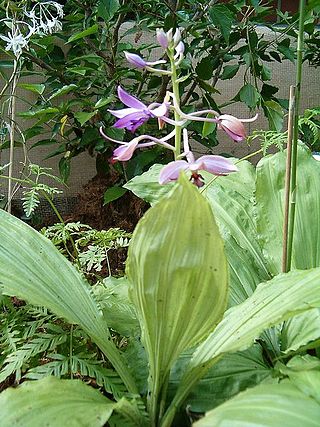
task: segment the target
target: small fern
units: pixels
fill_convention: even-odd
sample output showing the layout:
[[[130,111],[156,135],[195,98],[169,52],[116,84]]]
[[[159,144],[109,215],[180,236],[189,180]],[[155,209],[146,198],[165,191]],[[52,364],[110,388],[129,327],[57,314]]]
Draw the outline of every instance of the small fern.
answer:
[[[37,355],[42,354],[46,352],[54,350],[57,346],[67,341],[67,333],[59,334],[53,334],[41,333],[43,334],[38,334],[31,340],[27,342],[20,347],[16,350],[9,354],[4,361],[4,366],[0,372],[0,382],[4,381],[7,378],[15,372],[15,378],[17,382],[21,379],[21,371],[24,366],[33,358]]]
[[[263,155],[266,155],[269,148],[275,146],[279,151],[283,150],[285,145],[287,142],[287,132],[268,131],[261,130],[255,131],[246,139],[249,145],[256,139],[260,140],[261,146],[263,150]]]

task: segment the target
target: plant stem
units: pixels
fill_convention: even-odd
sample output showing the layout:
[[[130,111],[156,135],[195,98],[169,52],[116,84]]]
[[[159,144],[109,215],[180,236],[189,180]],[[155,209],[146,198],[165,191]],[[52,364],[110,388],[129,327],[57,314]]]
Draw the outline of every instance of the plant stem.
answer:
[[[290,197],[290,190],[291,168],[292,144],[293,125],[294,107],[294,99],[295,93],[294,86],[290,86],[289,103],[288,128],[287,154],[286,168],[285,187],[285,200],[284,211],[283,234],[283,241],[282,264],[282,272],[287,272],[287,261],[288,239],[289,211]]]
[[[295,95],[295,106],[294,123],[292,147],[291,166],[290,204],[289,215],[288,245],[287,252],[287,271],[291,270],[294,230],[295,215],[296,205],[296,195],[297,173],[297,152],[298,130],[299,111],[300,97],[302,74],[302,60],[304,36],[304,18],[305,0],[300,0],[299,9],[299,30],[297,46],[296,84]]]
[[[180,101],[179,84],[177,81],[178,78],[177,73],[177,67],[174,58],[174,48],[168,48],[168,55],[170,59],[172,75],[171,74],[172,85],[172,89],[173,93],[175,96],[176,101],[180,106]],[[176,132],[175,133],[175,160],[177,160],[181,152],[181,126],[176,125],[175,128]],[[174,113],[174,117],[175,121],[179,122],[181,118],[179,114],[175,109]]]
[[[17,65],[18,60],[16,59],[14,62],[14,68],[15,72],[12,84],[12,88],[10,96],[10,143],[9,154],[8,185],[7,197],[8,199],[7,205],[7,209],[8,213],[11,213],[13,192],[12,189],[12,180],[14,161],[14,149],[15,127],[15,118],[16,102],[15,93],[17,85],[18,79],[18,74],[17,70],[18,64]]]

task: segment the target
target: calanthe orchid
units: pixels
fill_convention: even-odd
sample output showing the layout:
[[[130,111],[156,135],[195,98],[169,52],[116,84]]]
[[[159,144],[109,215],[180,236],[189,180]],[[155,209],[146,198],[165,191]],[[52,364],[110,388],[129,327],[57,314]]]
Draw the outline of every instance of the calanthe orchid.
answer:
[[[133,96],[128,93],[123,89],[119,85],[118,90],[118,97],[128,108],[117,110],[108,110],[111,114],[118,118],[118,119],[114,125],[114,127],[119,128],[124,128],[132,132],[133,132],[150,118],[154,117],[160,119],[165,118],[169,108],[169,103],[165,102],[161,104],[157,103],[153,103],[147,106],[139,100]]]
[[[164,184],[177,180],[181,171],[185,172],[190,176],[190,180],[198,187],[202,187],[205,183],[200,171],[206,171],[216,176],[227,175],[238,170],[236,166],[227,158],[216,155],[204,155],[196,160],[189,147],[187,127],[189,121],[209,122],[216,123],[218,129],[222,129],[235,141],[240,142],[247,136],[243,123],[255,121],[258,115],[250,119],[240,119],[228,114],[222,114],[210,109],[186,113],[181,110],[180,103],[180,91],[179,84],[189,78],[179,74],[180,64],[184,57],[185,46],[181,39],[180,29],[165,31],[157,28],[157,39],[160,45],[166,52],[168,58],[169,70],[157,69],[152,66],[167,62],[163,60],[152,62],[148,62],[136,54],[125,52],[126,57],[130,64],[138,68],[146,69],[153,73],[165,73],[171,76],[172,92],[168,90],[162,103],[153,103],[147,106],[138,99],[128,93],[119,86],[117,94],[126,107],[119,110],[107,110],[118,119],[113,127],[124,128],[133,132],[150,118],[158,118],[160,130],[165,123],[174,126],[174,130],[166,136],[158,138],[148,135],[140,135],[127,142],[115,140],[109,137],[100,129],[101,134],[107,139],[120,145],[114,150],[112,161],[129,161],[137,148],[149,147],[158,144],[174,152],[175,160],[162,168],[159,177],[159,183]],[[167,142],[174,137],[174,146]],[[184,149],[181,155],[182,136]],[[169,113],[174,113],[174,118],[169,118]]]
[[[183,129],[184,150],[184,154],[187,160],[177,160],[169,163],[160,171],[159,180],[159,184],[165,184],[177,180],[181,171],[185,171],[191,173],[191,180],[196,186],[201,187],[204,185],[203,178],[199,172],[200,171],[206,171],[217,176],[230,174],[239,170],[234,164],[224,157],[216,155],[205,155],[195,160],[194,156],[189,147],[188,140],[187,130]]]
[[[141,148],[153,146],[157,144],[162,146],[173,151],[174,147],[166,142],[171,139],[175,136],[175,129],[170,133],[162,138],[156,138],[152,136],[148,135],[141,135],[131,140],[130,142],[126,142],[113,139],[106,135],[101,126],[100,132],[103,137],[108,140],[116,143],[120,145],[119,147],[115,149],[113,153],[112,162],[121,161],[126,161],[130,160],[134,152],[137,148]],[[141,143],[142,140],[147,140],[149,142]]]

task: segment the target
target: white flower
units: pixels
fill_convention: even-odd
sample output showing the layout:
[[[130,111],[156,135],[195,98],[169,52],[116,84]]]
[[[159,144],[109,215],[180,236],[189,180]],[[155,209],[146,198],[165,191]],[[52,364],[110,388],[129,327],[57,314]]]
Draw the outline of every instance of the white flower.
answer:
[[[22,52],[22,49],[28,46],[28,38],[27,38],[20,33],[19,29],[17,29],[13,32],[10,32],[6,35],[8,36],[0,35],[0,38],[6,42],[7,42],[7,44],[5,48],[6,51],[12,51],[16,57],[20,56]]]

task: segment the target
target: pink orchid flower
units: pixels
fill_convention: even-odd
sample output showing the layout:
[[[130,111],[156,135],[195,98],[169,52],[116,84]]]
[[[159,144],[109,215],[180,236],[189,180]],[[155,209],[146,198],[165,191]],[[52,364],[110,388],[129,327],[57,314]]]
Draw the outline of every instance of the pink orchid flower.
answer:
[[[133,96],[128,93],[119,86],[118,89],[118,97],[128,108],[117,110],[108,110],[111,114],[118,118],[118,119],[114,125],[114,127],[119,128],[125,128],[130,131],[133,132],[150,118],[154,117],[160,119],[167,115],[170,103],[153,103],[147,106],[139,100]]]
[[[218,128],[219,128],[225,131],[234,141],[239,142],[246,138],[246,132],[244,127],[243,122],[249,122],[255,120],[257,116],[251,119],[239,119],[231,115],[225,114],[219,116],[217,121],[218,123]]]
[[[187,160],[177,160],[169,163],[160,171],[159,182],[162,185],[178,179],[179,175],[182,170],[191,172],[191,180],[197,187],[201,187],[204,185],[203,178],[199,173],[199,171],[203,170],[218,176],[223,175],[227,175],[230,173],[238,171],[238,169],[234,164],[224,157],[216,155],[205,155],[196,160],[195,159],[193,153],[190,151],[188,141],[187,131],[185,128],[183,131],[185,154]]]
[[[174,151],[174,147],[167,142],[175,136],[175,130],[165,136],[161,138],[156,138],[152,136],[148,135],[140,135],[128,142],[116,140],[106,135],[100,126],[100,133],[104,138],[108,140],[116,143],[121,145],[113,151],[113,156],[111,162],[114,163],[118,161],[127,161],[131,159],[134,153],[137,148],[143,148],[153,146],[157,144],[161,145],[170,150]],[[146,140],[149,142],[142,143],[140,142]]]

